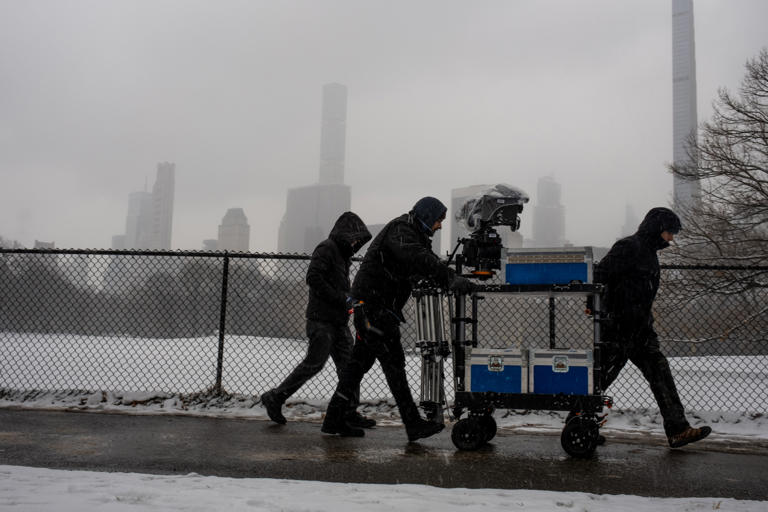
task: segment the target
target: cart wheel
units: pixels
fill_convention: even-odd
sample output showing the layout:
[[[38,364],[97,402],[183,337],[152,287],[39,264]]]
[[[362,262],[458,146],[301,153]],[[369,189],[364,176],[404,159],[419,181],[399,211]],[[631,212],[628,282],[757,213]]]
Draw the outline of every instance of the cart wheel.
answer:
[[[479,421],[474,418],[466,418],[458,421],[452,429],[451,438],[455,446],[460,450],[476,450],[486,442],[486,433]]]
[[[593,454],[597,446],[597,442],[599,430],[597,422],[590,418],[586,418],[582,416],[578,416],[571,419],[564,428],[561,435],[561,444],[563,448],[569,455],[579,458],[588,458]]]
[[[491,441],[495,436],[497,432],[497,425],[495,420],[492,416],[488,415],[484,415],[477,418],[478,423],[483,431],[485,438],[485,442]]]

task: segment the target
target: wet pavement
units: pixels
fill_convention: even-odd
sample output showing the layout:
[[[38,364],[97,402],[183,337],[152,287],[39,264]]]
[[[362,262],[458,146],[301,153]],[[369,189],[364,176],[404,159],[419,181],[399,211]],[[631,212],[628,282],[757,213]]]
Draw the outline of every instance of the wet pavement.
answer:
[[[251,477],[369,483],[412,483],[446,487],[530,489],[669,497],[724,497],[768,501],[768,442],[748,444],[706,440],[679,450],[670,450],[656,437],[611,438],[588,460],[572,459],[562,450],[558,434],[522,434],[502,429],[490,444],[475,452],[457,452],[450,439],[450,425],[440,434],[416,443],[408,443],[403,427],[378,427],[367,432],[365,438],[341,438],[321,434],[319,423],[295,421],[283,427],[264,420],[207,418],[203,417],[0,409],[0,464],[69,469],[167,474],[193,473],[231,477]]]

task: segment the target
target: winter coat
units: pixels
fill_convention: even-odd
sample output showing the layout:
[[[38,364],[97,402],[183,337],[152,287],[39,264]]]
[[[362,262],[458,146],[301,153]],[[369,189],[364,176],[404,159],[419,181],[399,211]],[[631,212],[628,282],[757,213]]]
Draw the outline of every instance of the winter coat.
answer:
[[[670,245],[660,237],[664,230],[676,233],[680,228],[680,220],[671,210],[664,208],[654,208],[648,213],[635,234],[617,241],[606,255],[596,266],[594,272],[594,280],[605,285],[601,308],[607,318],[603,324],[602,337],[605,341],[618,342],[624,344],[642,344],[650,340],[656,341],[657,337],[653,324],[652,306],[659,287],[660,268],[657,255],[657,251]]]
[[[305,280],[309,286],[309,297],[305,317],[310,320],[342,325],[348,323],[348,315],[346,301],[350,290],[349,271],[352,257],[357,250],[371,239],[371,235],[364,223],[357,215],[351,212],[345,212],[339,217],[331,231],[329,237],[318,245],[313,252]]]
[[[413,281],[420,279],[428,279],[440,286],[448,287],[455,273],[431,251],[431,240],[426,231],[417,224],[418,220],[411,214],[405,214],[388,223],[374,239],[366,254],[353,283],[352,295],[355,299],[365,301],[367,308],[388,310],[393,313],[403,322],[402,309],[411,294]]]

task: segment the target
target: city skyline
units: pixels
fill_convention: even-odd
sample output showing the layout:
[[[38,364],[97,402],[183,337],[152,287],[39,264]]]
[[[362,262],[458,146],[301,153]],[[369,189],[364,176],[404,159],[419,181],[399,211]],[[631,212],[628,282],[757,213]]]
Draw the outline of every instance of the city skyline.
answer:
[[[167,160],[178,164],[171,249],[199,249],[202,240],[213,236],[224,211],[236,205],[249,213],[252,252],[275,252],[287,191],[317,181],[322,144],[318,121],[322,114],[318,87],[333,81],[349,87],[344,183],[355,191],[350,206],[367,224],[383,223],[408,210],[419,198],[429,194],[449,204],[452,190],[476,183],[507,183],[527,191],[536,205],[536,182],[540,176],[552,176],[561,184],[567,237],[575,245],[609,245],[620,233],[627,203],[639,213],[672,202],[673,117],[672,0],[489,2],[478,5],[452,1],[378,4],[365,7],[348,0],[334,0],[327,6],[304,1],[299,9],[273,2],[238,3],[226,8],[207,2],[173,0],[152,6],[119,0],[102,4],[76,0],[40,9],[29,3],[0,2],[0,41],[2,45],[0,107],[5,115],[0,125],[0,237],[31,247],[35,239],[55,241],[58,248],[106,248],[126,218],[126,193],[151,176],[154,163]],[[748,61],[767,45],[763,20],[768,18],[768,3],[761,1],[696,0],[695,5],[697,119],[707,121],[720,86],[737,92]],[[529,210],[522,215],[521,235],[531,238],[533,220]],[[409,17],[398,15],[407,4]],[[444,234],[443,251],[451,243]]]

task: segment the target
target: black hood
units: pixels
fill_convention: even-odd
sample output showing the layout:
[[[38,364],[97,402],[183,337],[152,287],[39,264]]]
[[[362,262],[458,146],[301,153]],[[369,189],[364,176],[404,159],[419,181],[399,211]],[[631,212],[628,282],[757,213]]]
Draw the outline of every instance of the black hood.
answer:
[[[419,200],[413,207],[409,213],[414,217],[418,228],[425,232],[430,236],[432,235],[432,227],[437,221],[445,218],[447,210],[446,206],[439,200],[431,196],[427,196]]]
[[[662,249],[668,247],[669,243],[663,240],[661,237],[662,232],[667,231],[673,234],[677,234],[681,229],[681,223],[679,217],[670,209],[663,207],[657,207],[652,209],[648,212],[638,228],[638,235],[647,240],[657,249]]]
[[[333,239],[343,250],[351,255],[355,253],[372,238],[372,236],[365,224],[359,216],[352,212],[344,212],[336,221],[330,233],[329,238]]]

